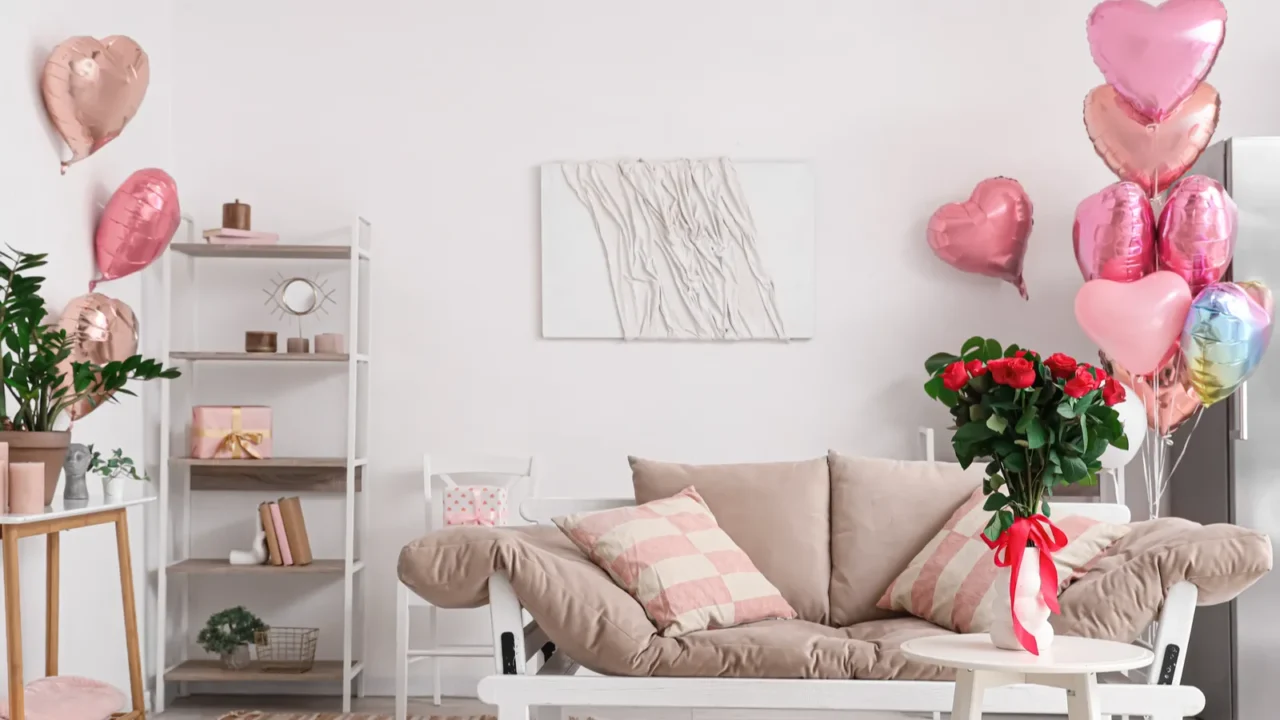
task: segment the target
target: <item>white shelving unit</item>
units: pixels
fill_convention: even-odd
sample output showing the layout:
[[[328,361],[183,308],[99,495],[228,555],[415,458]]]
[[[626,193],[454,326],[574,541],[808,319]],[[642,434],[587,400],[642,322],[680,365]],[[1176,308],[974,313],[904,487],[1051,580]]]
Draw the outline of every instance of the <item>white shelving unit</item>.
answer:
[[[261,460],[203,460],[186,457],[187,414],[175,415],[170,383],[161,383],[161,423],[159,485],[159,533],[161,540],[155,639],[157,673],[153,709],[164,712],[169,684],[184,694],[187,682],[277,683],[342,682],[342,713],[350,713],[352,691],[363,697],[363,593],[357,596],[356,585],[364,568],[357,540],[367,523],[368,504],[360,497],[369,473],[365,427],[368,421],[372,337],[368,279],[371,257],[372,223],[361,217],[355,218],[347,245],[212,245],[195,241],[194,225],[188,219],[188,242],[172,244],[162,259],[164,311],[162,356],[183,369],[194,385],[201,366],[209,363],[258,365],[263,373],[287,373],[301,365],[347,371],[344,457],[277,457]],[[179,292],[199,294],[199,266],[203,257],[263,264],[281,260],[343,262],[349,266],[349,314],[346,334],[348,354],[259,354],[173,347],[175,321],[183,322],[199,342],[200,303],[190,303],[189,317],[175,318],[176,297],[173,270],[174,256],[182,256],[187,267]],[[186,650],[199,626],[192,626],[189,609],[192,582],[200,576],[218,576],[209,582],[244,582],[255,584],[303,576],[343,579],[342,659],[318,659],[310,673],[296,674],[225,670],[217,659],[188,657]],[[191,547],[192,494],[203,491],[232,491],[342,494],[344,498],[344,553],[342,558],[318,558],[307,567],[233,566],[224,558],[193,558]],[[176,626],[181,649],[177,658],[169,656]],[[178,522],[174,522],[174,499],[179,501]]]

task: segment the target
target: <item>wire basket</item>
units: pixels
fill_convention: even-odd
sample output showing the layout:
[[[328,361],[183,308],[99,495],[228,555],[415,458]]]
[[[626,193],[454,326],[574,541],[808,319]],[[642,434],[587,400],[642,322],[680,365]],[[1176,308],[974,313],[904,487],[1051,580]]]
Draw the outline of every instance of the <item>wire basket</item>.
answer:
[[[314,628],[272,627],[255,633],[255,645],[259,668],[264,672],[303,673],[310,671],[314,664],[319,630]]]

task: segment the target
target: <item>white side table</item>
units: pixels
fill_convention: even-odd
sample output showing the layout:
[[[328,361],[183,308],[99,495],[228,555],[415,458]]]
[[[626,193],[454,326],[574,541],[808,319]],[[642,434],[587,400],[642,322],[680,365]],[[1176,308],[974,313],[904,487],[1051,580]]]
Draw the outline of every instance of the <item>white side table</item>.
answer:
[[[914,660],[958,669],[951,720],[981,720],[984,691],[989,688],[1025,683],[1064,688],[1068,694],[1068,720],[1098,720],[1100,713],[1096,687],[1097,673],[1128,670],[1151,665],[1153,654],[1144,648],[1117,642],[1065,636],[1057,638],[1049,649],[1038,656],[1022,652],[1003,650],[994,646],[987,634],[962,634],[913,639],[902,644],[902,653]]]

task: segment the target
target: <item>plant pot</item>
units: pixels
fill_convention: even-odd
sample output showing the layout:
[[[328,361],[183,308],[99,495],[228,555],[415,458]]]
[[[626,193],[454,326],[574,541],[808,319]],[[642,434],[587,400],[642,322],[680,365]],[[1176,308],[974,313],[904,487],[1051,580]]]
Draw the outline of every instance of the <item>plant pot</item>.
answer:
[[[44,498],[46,506],[52,503],[70,442],[70,431],[44,432],[0,431],[0,441],[9,444],[9,462],[44,462],[45,479]]]
[[[123,494],[124,488],[124,482],[125,478],[119,476],[115,477],[102,477],[104,496],[110,498],[118,498]]]
[[[1013,617],[1016,612],[1024,629],[1036,639],[1037,649],[1042,652],[1049,648],[1054,638],[1054,631],[1049,622],[1050,611],[1041,594],[1041,581],[1039,571],[1039,549],[1032,547],[1023,548],[1023,555],[1011,605],[1010,598],[1010,583],[1013,567],[1002,567],[998,569],[995,582],[995,595],[992,612],[991,640],[996,647],[1008,650],[1025,651],[1014,632]]]
[[[222,653],[220,657],[222,663],[225,668],[231,670],[241,670],[249,666],[251,660],[248,645],[240,645],[234,651],[227,653]]]

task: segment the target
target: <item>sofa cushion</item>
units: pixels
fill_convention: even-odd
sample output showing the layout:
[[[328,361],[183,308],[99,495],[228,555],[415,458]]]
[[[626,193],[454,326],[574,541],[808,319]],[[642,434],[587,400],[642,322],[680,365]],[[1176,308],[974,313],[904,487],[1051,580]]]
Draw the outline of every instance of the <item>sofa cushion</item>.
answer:
[[[732,628],[696,632],[677,638],[662,637],[637,603],[584,556],[560,531],[551,527],[508,528],[460,527],[435,532],[404,547],[399,557],[399,576],[412,590],[439,607],[477,607],[487,602],[487,580],[495,571],[508,575],[517,597],[559,649],[589,669],[602,673],[632,676],[719,676],[752,678],[939,679],[950,677],[943,669],[907,661],[898,650],[906,639],[948,632],[913,618],[901,618],[840,629],[800,620],[764,621]]]
[[[596,564],[642,605],[663,636],[674,637],[709,628],[724,628],[766,619],[793,619],[797,613],[720,527],[695,489],[689,486],[674,496],[639,505],[553,518],[556,525]]]
[[[1008,593],[1007,582],[1002,589],[995,583],[998,570],[994,562],[994,553],[980,536],[993,513],[982,508],[986,498],[979,486],[893,583],[878,603],[880,608],[909,613],[951,630],[966,633],[988,632],[991,628],[995,597],[1000,592]],[[1055,523],[1067,537],[1067,545],[1052,556],[1059,580],[1059,590],[1080,575],[1118,539],[1130,531],[1128,526],[1112,524],[1077,515],[1055,519]]]
[[[1063,592],[1059,598],[1061,613],[1050,618],[1057,633],[1131,642],[1157,617],[1168,589],[1183,580],[1193,583],[1199,590],[1198,605],[1225,603],[1244,591],[1272,568],[1272,543],[1266,534],[1229,524],[1202,525],[1180,518],[1164,518],[1131,524],[1129,534],[1117,541],[1093,567]]]
[[[828,621],[828,591],[831,569],[829,514],[831,491],[826,458],[797,462],[721,465],[686,465],[630,458],[637,504],[673,495],[692,485],[710,508],[723,530],[743,549],[766,578],[777,587],[802,619],[817,622]]]
[[[840,627],[896,615],[875,605],[890,584],[938,532],[954,512],[983,481],[981,466],[963,470],[958,464],[921,461],[902,461],[845,456],[832,451],[829,455],[831,478],[831,547],[830,622]]]

